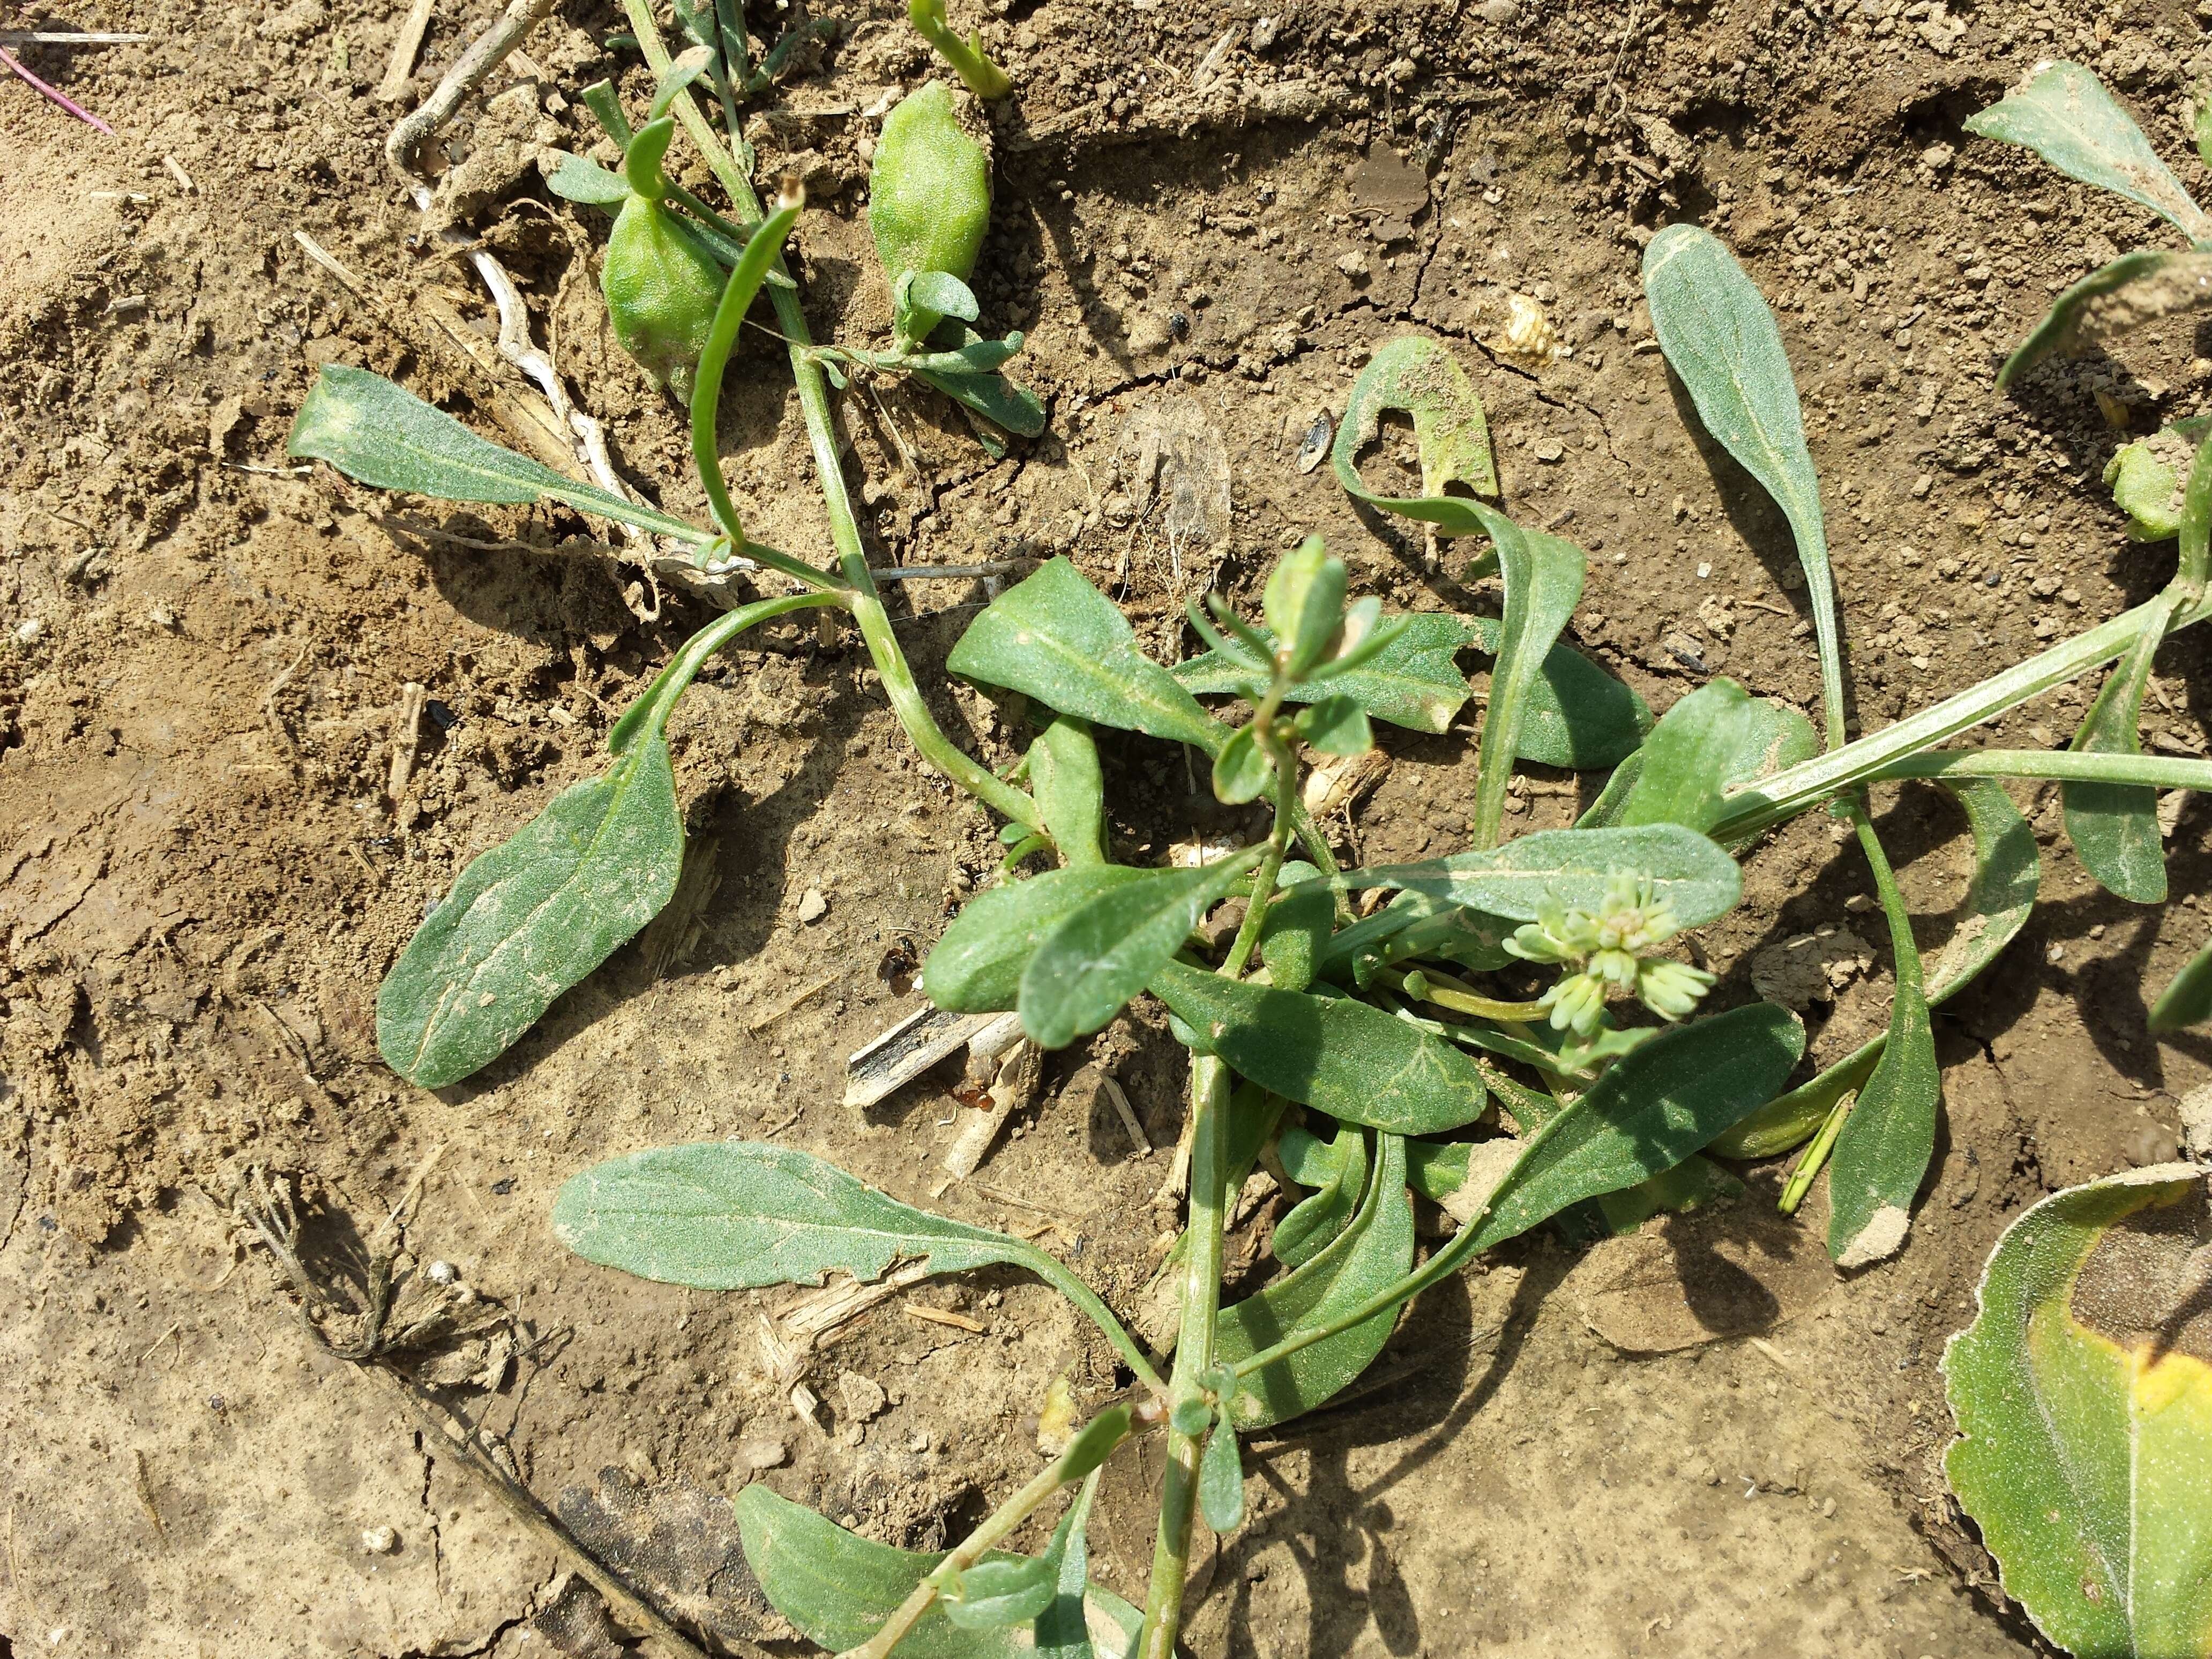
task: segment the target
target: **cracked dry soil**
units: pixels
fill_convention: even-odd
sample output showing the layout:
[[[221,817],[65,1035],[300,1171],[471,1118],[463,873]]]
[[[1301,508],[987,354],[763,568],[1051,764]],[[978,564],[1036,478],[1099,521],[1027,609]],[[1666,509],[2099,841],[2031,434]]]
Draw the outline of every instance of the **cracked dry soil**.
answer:
[[[0,86],[0,1632],[23,1655],[614,1652],[600,1612],[413,1424],[380,1380],[319,1351],[264,1255],[246,1251],[224,1208],[253,1164],[295,1176],[315,1228],[339,1255],[374,1233],[433,1154],[406,1237],[517,1322],[518,1353],[448,1348],[405,1360],[499,1436],[518,1473],[665,1602],[726,1647],[793,1650],[731,1559],[718,1500],[757,1477],[874,1537],[940,1543],[1034,1466],[1030,1417],[1054,1376],[1092,1402],[1114,1385],[1108,1356],[1049,1294],[1012,1277],[930,1283],[880,1304],[812,1357],[818,1424],[796,1419],[759,1340],[782,1294],[706,1296],[616,1279],[568,1257],[545,1215],[561,1180],[599,1158],[676,1139],[772,1133],[923,1200],[952,1130],[940,1076],[861,1117],[839,1106],[842,1058],[915,1006],[912,973],[949,913],[990,876],[995,843],[912,756],[851,641],[786,627],[713,666],[672,736],[695,842],[669,915],[469,1085],[418,1091],[380,1066],[374,986],[428,902],[470,858],[586,773],[613,717],[700,614],[593,556],[561,514],[471,513],[282,469],[283,439],[317,364],[390,373],[489,428],[486,386],[421,319],[443,307],[489,331],[465,266],[439,257],[380,144],[494,8],[442,8],[399,105],[373,90],[401,19],[389,1],[207,7],[118,0],[70,25],[139,30],[154,42],[34,59],[120,135],[112,142]],[[1023,363],[1053,411],[1049,433],[992,464],[945,406],[892,389],[843,411],[869,532],[884,561],[961,562],[1065,551],[1176,655],[1182,603],[1211,581],[1247,596],[1277,549],[1323,532],[1362,590],[1407,608],[1483,608],[1462,556],[1361,516],[1329,477],[1297,465],[1379,340],[1415,327],[1451,341],[1486,399],[1515,516],[1579,539],[1593,556],[1576,636],[1658,708],[1721,672],[1809,708],[1817,696],[1802,586],[1778,514],[1687,424],[1638,300],[1639,246],[1657,224],[1693,216],[1729,239],[1778,308],[1828,495],[1858,714],[1870,728],[2140,599],[2164,578],[2125,541],[2096,477],[2123,438],[2100,415],[2098,391],[2137,431],[2197,410],[2212,372],[2185,321],[2038,375],[2013,400],[1991,380],[2051,293],[2154,232],[2148,216],[2066,182],[1959,124],[2040,58],[2096,68],[2196,185],[2173,112],[2203,64],[2203,22],[2182,0],[1014,0],[983,31],[1022,94],[995,131],[997,210],[981,274],[986,327],[1030,331]],[[2003,1224],[2044,1192],[2172,1152],[2178,1097],[2205,1079],[2204,1043],[2153,1043],[2141,992],[2202,942],[2207,826],[2185,801],[2171,825],[2174,890],[2164,911],[2102,895],[2070,854],[2054,793],[2022,791],[2045,854],[2045,903],[2002,962],[1942,1012],[1947,1126],[1924,1203],[1899,1258],[1847,1280],[1771,1212],[1771,1171],[1724,1212],[1585,1255],[1547,1237],[1431,1296],[1370,1382],[1292,1432],[1254,1443],[1252,1516],[1211,1566],[1194,1653],[1986,1656],[2035,1646],[1947,1498],[1936,1361]],[[605,223],[550,199],[534,147],[589,147],[579,86],[611,70],[604,0],[575,0],[449,137],[442,209],[522,282],[539,339],[608,426],[618,461],[672,507],[696,510],[674,412],[611,346],[593,282]],[[1146,1017],[1049,1063],[1040,1105],[941,1203],[1039,1236],[1126,1310],[1139,1299],[1180,1115],[1179,1062]],[[805,293],[824,336],[861,337],[887,323],[859,202],[884,91],[927,71],[888,0],[808,8],[844,26],[761,103],[751,125],[764,173],[805,177],[816,208],[800,228]],[[1736,1000],[1761,953],[1864,915],[1868,887],[1844,836],[1817,816],[1753,856],[1747,905],[1703,941]],[[804,440],[771,341],[754,339],[725,397],[732,483],[763,540],[824,543]],[[1469,738],[1386,735],[1394,764],[1345,823],[1370,860],[1445,851],[1464,831]],[[1180,757],[1140,739],[1115,744],[1124,857],[1249,824],[1196,791]],[[984,595],[979,581],[906,588],[899,626],[947,728],[995,764],[1021,736],[937,671]],[[1877,803],[1929,947],[1947,930],[1966,870],[1964,830],[1930,789],[1885,791]],[[1838,952],[1808,1007],[1818,1057],[1844,1053],[1879,1023],[1883,952]],[[2186,635],[2160,657],[2147,738],[2202,752],[2203,641]],[[1144,1469],[1119,1464],[1100,1528],[1103,1571],[1133,1593],[1144,1557]],[[1137,1157],[1117,1116],[1065,1084],[1086,1058],[1114,1070],[1158,1151]],[[1518,292],[1541,306],[1567,355],[1537,362],[1499,349]],[[2063,741],[2090,688],[2008,717],[1993,739]],[[1516,787],[1516,821],[1564,823],[1579,787],[1535,774]],[[429,698],[410,777],[387,799],[404,686]],[[348,293],[301,255],[302,229],[360,276]]]

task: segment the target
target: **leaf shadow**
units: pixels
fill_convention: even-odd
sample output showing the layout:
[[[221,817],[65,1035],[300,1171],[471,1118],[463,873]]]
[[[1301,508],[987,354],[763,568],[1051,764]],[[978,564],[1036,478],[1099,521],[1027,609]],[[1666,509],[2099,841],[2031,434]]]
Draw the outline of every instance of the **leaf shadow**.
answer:
[[[1267,1571],[1259,1559],[1284,1548],[1306,1583],[1308,1634],[1301,1650],[1315,1654],[1353,1652],[1370,1625],[1387,1652],[1407,1656],[1425,1650],[1418,1611],[1394,1559],[1391,1535],[1398,1522],[1387,1494],[1459,1443],[1462,1431],[1493,1398],[1518,1361],[1544,1302],[1578,1258],[1540,1243],[1534,1248],[1508,1246],[1493,1259],[1521,1258],[1526,1268],[1498,1324],[1479,1326],[1468,1284],[1455,1275],[1425,1294],[1366,1374],[1342,1395],[1305,1417],[1247,1441],[1247,1464],[1283,1502],[1281,1508],[1230,1541],[1216,1584],[1229,1586],[1225,1615],[1233,1651],[1251,1650],[1254,1586]],[[1352,1471],[1355,1451],[1402,1445],[1395,1460],[1372,1480],[1355,1481]],[[1301,1480],[1293,1468],[1301,1453],[1306,1464]]]

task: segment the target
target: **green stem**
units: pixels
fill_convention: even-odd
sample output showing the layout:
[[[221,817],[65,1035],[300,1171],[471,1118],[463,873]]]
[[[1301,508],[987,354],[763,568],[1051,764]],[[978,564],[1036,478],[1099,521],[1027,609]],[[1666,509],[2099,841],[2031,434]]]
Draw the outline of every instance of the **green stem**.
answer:
[[[1506,1001],[1490,999],[1472,992],[1436,985],[1426,970],[1416,970],[1396,976],[1395,987],[1409,997],[1478,1018],[1501,1022],[1526,1023],[1547,1018],[1550,1012],[1550,1005],[1539,1001]]]
[[[1871,772],[1869,781],[1910,778],[1998,777],[2138,785],[2160,788],[2212,789],[2212,761],[2128,753],[1995,750],[1974,751],[1936,750],[1907,757]]]
[[[1856,1095],[1856,1089],[1839,1098],[1829,1110],[1813,1141],[1809,1144],[1791,1172],[1778,1205],[1781,1213],[1794,1214],[1829,1155]]]
[[[1717,841],[1733,842],[1757,835],[1837,794],[1867,782],[1897,764],[2125,653],[2145,628],[2164,623],[2169,607],[2164,594],[1890,726],[1771,776],[1729,798],[1727,813],[1708,831]],[[2212,617],[2212,599],[2199,599],[2171,619],[2172,632]]]
[[[1035,1247],[1024,1257],[1024,1264],[1089,1316],[1131,1369],[1140,1383],[1155,1395],[1164,1396],[1169,1389],[1152,1364],[1108,1306],[1084,1280],[1047,1252]]]
[[[812,350],[811,335],[795,286],[770,284],[771,299],[787,349],[839,564],[850,590],[846,600],[898,715],[919,751],[963,788],[1006,817],[1035,829],[1043,828],[1035,802],[957,749],[939,727],[921,696],[867,567],[861,536],[843,476],[827,385]],[[720,180],[742,220],[764,217],[759,199],[686,88],[676,100],[672,110]],[[654,76],[665,76],[671,60],[647,0],[623,0],[624,10]],[[769,268],[789,279],[787,266],[779,252]]]
[[[1192,1063],[1193,1131],[1185,1284],[1179,1337],[1170,1385],[1171,1399],[1198,1392],[1200,1377],[1212,1368],[1223,1255],[1230,1088],[1226,1067],[1216,1057],[1194,1054]],[[1153,1565],[1144,1618],[1131,1659],[1174,1659],[1188,1564],[1201,1438],[1170,1429]]]
[[[793,611],[842,604],[841,592],[813,591],[753,602],[727,612],[694,635],[653,681],[644,696],[633,703],[611,729],[608,741],[610,751],[618,755],[625,750],[640,730],[663,728],[676,703],[708,659],[750,627]]]
[[[1012,92],[1012,83],[1004,70],[983,52],[979,32],[964,43],[946,21],[944,0],[909,0],[909,21],[939,53],[975,95],[988,101],[1006,97]]]
[[[866,1643],[845,1651],[838,1659],[884,1659],[939,1597],[944,1585],[956,1575],[967,1570],[1065,1486],[1079,1481],[1103,1460],[1096,1443],[1079,1438],[982,1522],[920,1582],[880,1629]],[[1127,1428],[1113,1443],[1127,1437]]]

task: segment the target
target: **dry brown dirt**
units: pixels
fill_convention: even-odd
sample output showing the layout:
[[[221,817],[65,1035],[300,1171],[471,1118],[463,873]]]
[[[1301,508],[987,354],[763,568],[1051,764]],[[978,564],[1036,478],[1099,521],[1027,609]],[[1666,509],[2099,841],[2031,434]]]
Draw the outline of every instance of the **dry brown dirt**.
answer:
[[[560,1564],[401,1411],[384,1380],[319,1351],[227,1208],[248,1170],[292,1180],[319,1237],[359,1246],[421,1178],[406,1235],[517,1325],[514,1356],[448,1344],[434,1378],[588,1532],[581,1498],[665,1507],[638,1572],[727,1638],[788,1643],[749,1595],[715,1502],[754,1477],[875,1537],[926,1547],[969,1525],[1036,1466],[1030,1420],[1056,1375],[1111,1387],[1110,1365],[1077,1322],[1036,1285],[991,1276],[923,1285],[876,1308],[813,1359],[818,1423],[798,1419],[764,1371],[762,1317],[784,1294],[707,1295],[645,1285],[582,1264],[549,1232],[552,1194],[594,1159],[660,1142],[776,1136],[926,1201],[951,1128],[938,1078],[861,1116],[839,1106],[844,1055],[918,1006],[911,973],[996,843],[982,818],[912,757],[863,656],[808,628],[748,639],[684,703],[672,733],[694,851],[678,908],[468,1085],[434,1095],[379,1064],[372,1000],[425,907],[472,856],[595,765],[607,725],[702,613],[572,542],[580,522],[556,514],[455,511],[294,471],[285,428],[318,365],[385,372],[481,422],[481,383],[420,340],[422,296],[447,295],[489,335],[466,264],[445,254],[390,174],[380,144],[395,118],[494,15],[489,0],[441,8],[400,104],[374,96],[402,8],[186,3],[24,9],[40,26],[138,29],[153,43],[27,59],[112,121],[112,141],[0,80],[0,1649],[24,1655],[598,1654],[611,1651]],[[1638,259],[1656,226],[1679,216],[1713,227],[1775,301],[1824,474],[1856,690],[1869,729],[2118,611],[2164,580],[2166,556],[2134,548],[2096,477],[2121,435],[2091,394],[2103,389],[2148,429],[2196,410],[2212,374],[2185,322],[1994,392],[1994,371],[2053,291],[2120,250],[2156,239],[2150,216],[2069,183],[1960,123],[2046,56],[2093,65],[2141,117],[2183,178],[2212,184],[2180,141],[2177,108],[2203,64],[2198,14],[2180,0],[998,0],[983,23],[1022,89],[995,132],[997,210],[980,284],[989,325],[1030,331],[1023,364],[1053,411],[1049,433],[994,465],[945,410],[897,391],[848,403],[852,471],[884,562],[961,562],[1060,551],[1121,599],[1153,648],[1179,654],[1182,602],[1212,581],[1243,593],[1278,547],[1319,530],[1357,586],[1407,608],[1495,602],[1404,526],[1361,517],[1300,440],[1382,339],[1412,328],[1453,343],[1489,406],[1510,510],[1592,552],[1576,638],[1662,708],[1710,675],[1812,707],[1816,662],[1777,515],[1701,438],[1651,342]],[[1817,1653],[1886,1659],[2027,1651],[1936,1462],[1949,1430],[1935,1366],[2008,1219],[2044,1192],[2172,1153],[2178,1098],[2205,1079],[2212,1048],[2143,1029],[2146,982],[2160,985],[2202,943],[2209,816],[2186,803],[2170,844],[2175,902],[2162,911],[2105,896],[2079,869],[2051,791],[2019,790],[2045,850],[2044,901],[2022,938],[1939,1022],[1947,1127],[1906,1249],[1847,1280],[1771,1220],[1755,1171],[1753,1200],[1585,1254],[1533,1238],[1420,1306],[1368,1385],[1253,1447],[1251,1524],[1225,1547],[1194,1620],[1202,1653],[1293,1656]],[[530,146],[586,147],[585,82],[643,73],[603,46],[619,11],[596,0],[563,5],[446,148],[469,171],[452,205],[514,270],[584,406],[607,422],[625,473],[672,506],[696,509],[678,416],[611,346],[592,281],[605,222],[548,197]],[[1123,1307],[1164,1218],[1152,1208],[1182,1115],[1180,1060],[1143,1017],[1094,1051],[1117,1067],[1155,1148],[1063,1097],[1083,1049],[1053,1058],[1041,1104],[975,1181],[936,1201],[1042,1237]],[[863,338],[888,314],[863,223],[865,149],[884,91],[928,66],[885,0],[808,7],[842,30],[762,101],[752,124],[764,176],[806,176],[816,210],[799,236],[817,331]],[[1760,951],[1826,927],[1878,937],[1863,864],[1817,815],[1751,860],[1747,904],[1704,940],[1724,1000]],[[808,550],[825,541],[801,426],[770,343],[743,356],[725,417],[733,488],[763,538]],[[1388,736],[1395,764],[1347,828],[1363,857],[1449,850],[1466,828],[1469,737]],[[1118,845],[1144,859],[1194,833],[1243,832],[1171,753],[1137,740],[1109,756]],[[986,594],[979,581],[906,589],[898,626],[942,720],[994,763],[1014,753],[988,705],[943,688],[942,656]],[[1933,943],[1966,871],[1963,830],[1930,790],[1883,791],[1876,805]],[[2147,738],[2201,753],[2202,641],[2186,635],[2160,657]],[[1882,1017],[1884,952],[1812,1018],[1817,1054],[1839,1054]],[[1574,349],[1532,370],[1492,345],[1506,295],[1534,296]],[[1125,1471],[1104,1520],[1107,1582],[1135,1594],[1143,1470]],[[1758,1334],[1656,1353],[1625,1352],[1602,1334],[1678,1330],[1686,1297]],[[2087,706],[2077,686],[2007,717],[1992,740],[2062,743]],[[418,758],[396,805],[386,793],[404,685],[432,698]],[[1516,823],[1564,823],[1575,781],[1532,777]],[[303,255],[301,230],[356,273],[349,294]]]

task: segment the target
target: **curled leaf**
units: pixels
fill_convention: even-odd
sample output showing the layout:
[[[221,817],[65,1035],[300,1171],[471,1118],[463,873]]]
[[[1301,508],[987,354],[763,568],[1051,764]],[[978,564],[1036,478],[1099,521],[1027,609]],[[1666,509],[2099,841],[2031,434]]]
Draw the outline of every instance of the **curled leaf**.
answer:
[[[1474,389],[1456,359],[1443,343],[1426,337],[1407,336],[1384,343],[1355,380],[1331,451],[1333,466],[1341,487],[1362,501],[1400,515],[1434,523],[1448,535],[1479,534],[1483,528],[1462,499],[1445,495],[1446,486],[1457,483],[1480,496],[1497,497],[1498,484],[1484,410]],[[1356,468],[1358,453],[1377,437],[1383,412],[1395,409],[1408,414],[1413,421],[1422,479],[1421,497],[1391,497],[1367,489]]]

